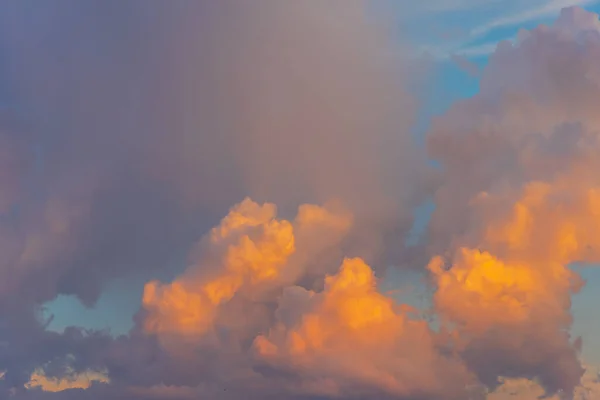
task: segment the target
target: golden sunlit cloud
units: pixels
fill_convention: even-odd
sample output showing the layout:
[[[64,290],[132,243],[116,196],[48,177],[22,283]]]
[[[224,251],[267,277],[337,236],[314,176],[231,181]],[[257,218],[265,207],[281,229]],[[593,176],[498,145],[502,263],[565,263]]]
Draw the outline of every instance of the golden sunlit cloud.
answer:
[[[402,335],[403,328],[406,322],[403,314],[397,313],[392,300],[377,292],[373,270],[360,259],[346,259],[337,275],[326,277],[324,293],[318,294],[308,292],[309,297],[321,297],[313,300],[316,304],[314,310],[304,315],[299,326],[287,332],[284,341],[287,345],[281,351],[297,356],[308,354],[318,351],[330,351],[337,347],[348,348],[354,343],[355,346],[389,346]],[[267,350],[261,354],[270,355],[275,349],[266,337],[260,336],[255,341],[258,350]]]
[[[276,206],[269,203],[261,205],[247,199],[231,209],[219,226],[212,229],[205,241],[200,243],[200,247],[206,254],[199,260],[200,264],[191,266],[185,273],[170,284],[163,284],[155,281],[146,284],[142,301],[143,306],[147,312],[144,324],[146,332],[200,335],[211,328],[219,306],[229,301],[243,288],[251,290],[262,285],[276,284],[287,278],[283,274],[297,248],[295,232],[299,234],[304,256],[315,249],[314,237],[324,232],[327,236],[316,245],[317,250],[332,240],[336,241],[351,227],[351,216],[342,212],[337,213],[315,205],[304,205],[299,208],[298,216],[294,222],[276,218]],[[288,272],[292,279],[300,272]]]
[[[284,293],[277,313],[279,321],[267,335],[258,336],[253,343],[257,357],[268,364],[294,369],[303,374],[331,377],[327,384],[316,379],[311,389],[312,394],[346,394],[351,392],[353,384],[360,382],[367,388],[365,394],[392,394],[396,396],[410,396],[414,393],[426,392],[434,396],[443,392],[449,398],[458,398],[463,395],[465,385],[471,378],[460,362],[439,355],[435,349],[435,339],[427,324],[410,316],[411,308],[397,303],[377,290],[377,282],[373,270],[360,258],[344,259],[337,274],[326,277],[324,291],[312,292],[299,287],[289,287]]]
[[[31,376],[29,381],[25,386],[29,389],[38,389],[49,392],[58,392],[70,389],[87,389],[91,386],[93,382],[108,383],[109,381],[108,377],[104,374],[99,372],[89,371],[81,373],[72,373],[66,377],[58,378],[47,377],[42,370],[36,370]]]

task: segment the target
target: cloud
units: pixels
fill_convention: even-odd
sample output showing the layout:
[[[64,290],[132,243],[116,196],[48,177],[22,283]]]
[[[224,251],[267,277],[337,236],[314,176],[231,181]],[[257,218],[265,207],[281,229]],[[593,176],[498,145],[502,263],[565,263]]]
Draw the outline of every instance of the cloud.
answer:
[[[498,46],[498,42],[492,40],[492,42],[481,44],[482,45],[469,46],[456,51],[457,54],[464,57],[475,57],[488,56],[494,52]]]
[[[508,0],[503,2],[478,3],[479,9],[476,15],[474,6],[465,1],[463,9],[457,4],[458,8],[449,7],[446,13],[461,10],[465,15],[465,31],[445,40],[443,44],[437,43],[431,43],[421,46],[421,50],[440,59],[453,58],[457,55],[472,57],[479,57],[488,56],[494,52],[499,41],[506,40],[513,42],[518,34],[517,29],[525,25],[554,18],[559,15],[562,9],[569,8],[576,6],[582,7],[594,4],[598,0],[534,0],[528,1]],[[515,28],[512,33],[495,36],[491,34],[499,32],[507,28]]]
[[[190,248],[233,205],[248,195],[276,202],[285,216],[304,203],[335,204],[337,198],[354,216],[353,231],[343,246],[353,249],[351,254],[388,260],[387,243],[402,239],[412,224],[411,209],[423,195],[422,181],[413,173],[425,164],[424,152],[414,151],[410,131],[415,105],[406,87],[404,51],[385,26],[367,12],[365,1],[336,1],[323,5],[298,3],[291,6],[268,0],[260,6],[198,3],[83,4],[77,1],[63,0],[60,6],[30,7],[22,2],[6,8],[0,19],[0,44],[3,62],[0,83],[8,114],[0,136],[0,250],[0,340],[10,348],[0,353],[0,369],[6,369],[5,389],[23,385],[38,367],[73,351],[66,346],[35,354],[46,340],[72,340],[67,334],[57,336],[44,330],[48,322],[38,315],[43,304],[61,294],[77,296],[86,306],[92,307],[109,281],[122,278],[152,279],[176,276],[184,268]],[[326,229],[315,234],[311,245],[311,219],[325,218],[320,210],[307,207],[299,212],[298,240],[305,242],[306,270],[289,270],[289,274],[302,273],[307,285],[318,283],[320,259],[337,258],[340,251],[336,236]]]
[[[473,77],[478,77],[480,73],[480,69],[478,65],[471,61],[464,55],[460,54],[461,55],[451,55],[451,59],[460,69],[468,74]]]
[[[267,336],[258,336],[253,343],[259,358],[275,368],[286,370],[297,380],[309,380],[301,386],[310,394],[347,397],[356,396],[390,396],[394,398],[462,398],[465,394],[465,386],[469,381],[469,376],[459,361],[446,358],[437,353],[433,335],[423,321],[413,320],[389,298],[377,292],[375,278],[370,267],[360,259],[345,259],[337,274],[326,278],[324,292],[317,293],[297,287],[290,287],[285,290],[276,313],[278,321]]]
[[[29,174],[32,162],[33,155],[28,147],[26,131],[24,132],[24,127],[14,126],[17,124],[8,116],[3,116],[2,126],[0,136],[0,216],[10,212],[12,207],[16,205],[26,190],[26,179]]]
[[[378,292],[374,271],[360,258],[344,259],[336,272],[319,256],[320,269],[311,282],[319,281],[321,290],[302,287],[304,273],[314,269],[314,264],[306,262],[306,249],[322,243],[313,241],[323,235],[302,235],[305,228],[314,233],[332,232],[339,236],[348,232],[348,218],[314,206],[302,206],[294,223],[276,218],[273,204],[258,204],[246,199],[235,207],[200,243],[204,262],[193,264],[170,284],[154,282],[147,285],[138,321],[139,335],[149,342],[143,345],[147,352],[149,343],[156,343],[158,352],[148,356],[152,361],[147,371],[138,370],[137,363],[145,363],[137,352],[118,345],[108,352],[109,378],[118,380],[129,374],[140,375],[147,385],[176,385],[208,398],[221,398],[220,388],[227,388],[233,399],[248,393],[261,398],[292,396],[350,398],[357,395],[407,399],[431,398],[460,399],[467,393],[465,386],[474,379],[458,358],[440,353],[438,339],[425,322],[411,315],[411,309]],[[142,383],[130,378],[125,380],[131,384]]]
[[[93,371],[76,374],[71,376],[56,378],[48,378],[40,369],[32,374],[29,382],[25,386],[28,390],[37,389],[48,392],[59,392],[71,389],[87,389],[91,386],[93,382],[99,382],[108,383],[108,380],[105,375]]]
[[[600,31],[597,16],[578,8],[564,9],[556,24],[523,33],[514,43],[501,42],[481,74],[480,91],[435,120],[426,142],[429,154],[441,167],[433,172],[409,133],[416,112],[408,81],[416,78],[406,60],[408,52],[393,40],[390,27],[367,12],[365,2],[344,1],[323,3],[266,1],[259,6],[229,3],[134,3],[123,5],[64,2],[70,7],[10,5],[0,19],[0,42],[11,94],[29,123],[1,134],[0,163],[8,167],[0,178],[0,247],[4,255],[0,267],[0,396],[15,399],[288,399],[295,400],[376,398],[395,400],[481,399],[501,393],[514,382],[539,382],[533,393],[579,395],[581,378],[589,385],[580,360],[581,339],[570,337],[570,297],[584,286],[571,263],[599,261],[598,121],[597,112]],[[60,294],[74,294],[91,307],[109,280],[132,276],[148,279],[132,331],[121,336],[71,327],[60,333],[46,330],[49,321],[41,317],[43,303]],[[422,241],[410,249],[429,262],[418,272],[430,278],[433,310],[415,310],[378,291],[378,281],[390,264],[409,254],[405,241],[412,225],[414,208],[430,195],[436,206]],[[86,373],[101,377],[98,382],[78,382]],[[183,268],[164,271],[173,262]]]
[[[535,382],[523,379],[503,379],[500,387],[488,395],[488,400],[526,400],[534,398],[539,398],[544,395],[544,391],[542,387]],[[582,380],[582,385],[575,390],[574,400],[583,400],[596,397],[600,394],[600,386],[598,380],[597,371],[593,368],[588,368]],[[558,395],[547,398],[551,400],[558,400],[561,398]]]
[[[374,272],[361,258],[345,259],[337,272],[326,264],[321,251],[313,253],[319,255],[319,269],[314,271],[314,264],[305,262],[317,245],[326,250],[329,244],[314,240],[327,232],[336,244],[349,231],[351,220],[346,214],[336,214],[313,205],[302,205],[294,222],[276,219],[273,204],[259,205],[247,199],[234,207],[200,244],[204,256],[171,284],[149,283],[145,290],[140,325],[144,333],[157,336],[168,357],[179,364],[196,365],[209,370],[204,377],[198,375],[196,384],[208,384],[207,377],[216,374],[219,386],[241,389],[248,385],[255,386],[254,393],[307,396],[333,396],[374,395],[408,399],[434,396],[451,399],[464,397],[465,385],[471,378],[459,360],[439,354],[435,336],[424,321],[414,320],[408,315],[409,310],[378,292]],[[321,288],[318,292],[296,284],[312,269],[312,287],[318,281]],[[200,350],[196,356],[189,353],[190,345]],[[211,364],[206,356],[214,352]],[[229,370],[226,376],[218,371]],[[303,234],[309,229],[312,235]]]
[[[534,7],[523,10],[515,14],[495,19],[473,29],[470,33],[471,36],[482,36],[495,29],[506,27],[515,26],[545,18],[552,17],[558,14],[562,9],[577,6],[582,6],[598,2],[596,0],[546,0],[545,2]]]
[[[597,224],[597,195],[599,183],[591,172],[597,168],[597,116],[590,106],[597,101],[598,87],[594,77],[599,34],[597,16],[578,8],[565,9],[553,27],[540,27],[523,34],[516,44],[501,43],[483,72],[480,94],[453,106],[449,113],[437,120],[430,136],[429,147],[432,155],[442,162],[445,177],[436,194],[436,209],[431,221],[429,242],[436,255],[430,265],[437,290],[434,299],[440,316],[455,334],[466,361],[487,385],[492,385],[498,376],[537,378],[550,395],[560,391],[571,394],[579,383],[583,370],[579,363],[579,341],[569,337],[571,296],[582,287],[581,277],[569,267],[574,262],[594,263],[598,261]]]
[[[246,301],[256,300],[259,292],[272,290],[283,284],[294,282],[310,271],[305,262],[314,260],[311,256],[320,256],[332,245],[339,245],[352,226],[352,217],[346,213],[337,213],[312,205],[302,205],[294,222],[276,218],[276,206],[270,203],[259,205],[248,198],[231,209],[228,215],[198,245],[198,257],[182,276],[167,286],[155,281],[146,285],[142,302],[145,311],[144,330],[155,333],[173,333],[199,337],[213,329],[218,317],[218,308],[238,296],[244,296]],[[324,274],[326,265],[321,264],[317,273]],[[324,235],[328,236],[323,241],[314,241]]]
[[[426,3],[420,4],[417,5],[406,0],[402,0],[399,2],[405,6],[418,9],[421,13],[430,12],[437,12],[441,13],[445,12],[466,11],[485,7],[486,4],[497,2],[499,0],[486,0],[482,1],[474,0],[433,0]]]

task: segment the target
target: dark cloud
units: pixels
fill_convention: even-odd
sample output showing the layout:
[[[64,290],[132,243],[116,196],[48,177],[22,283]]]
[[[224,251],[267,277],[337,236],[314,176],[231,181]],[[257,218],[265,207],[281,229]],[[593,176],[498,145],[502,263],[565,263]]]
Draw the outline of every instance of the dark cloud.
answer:
[[[75,294],[85,305],[92,306],[109,280],[119,277],[169,275],[165,268],[184,268],[189,249],[229,206],[248,195],[275,201],[289,213],[299,202],[344,198],[371,232],[352,241],[362,246],[356,253],[380,254],[384,231],[408,230],[411,212],[405,211],[393,222],[386,210],[400,209],[401,199],[411,204],[417,201],[412,189],[407,189],[408,169],[396,180],[394,171],[417,160],[408,135],[413,105],[403,88],[404,64],[385,30],[366,18],[365,3],[359,1],[286,5],[270,0],[258,5],[218,2],[84,2],[64,0],[49,6],[24,2],[7,6],[0,18],[1,94],[7,105],[7,114],[23,121],[24,129],[8,126],[0,136],[0,213],[0,245],[4,252],[0,267],[0,319],[7,328],[0,336],[10,349],[0,357],[0,365],[7,370],[3,384],[9,387],[21,385],[36,367],[74,356],[69,363],[96,364],[80,353],[85,349],[68,347],[76,338],[45,331],[39,307],[59,294]],[[194,384],[191,371],[163,366],[143,378],[135,376],[129,359],[105,359],[114,375],[157,385],[168,374],[179,384]],[[100,345],[86,336],[85,343],[92,342],[112,355],[122,339]],[[50,341],[53,352],[41,351]]]

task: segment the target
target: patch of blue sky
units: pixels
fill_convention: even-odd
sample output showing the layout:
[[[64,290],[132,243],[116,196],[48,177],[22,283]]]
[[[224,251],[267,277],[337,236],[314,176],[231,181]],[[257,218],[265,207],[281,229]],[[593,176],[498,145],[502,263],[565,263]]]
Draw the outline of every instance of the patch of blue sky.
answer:
[[[47,328],[61,332],[68,326],[78,326],[86,329],[107,330],[114,335],[126,334],[133,326],[133,317],[140,307],[145,280],[121,280],[112,283],[104,290],[101,296],[93,307],[88,308],[74,296],[61,295],[44,305],[44,316],[51,319]]]
[[[600,11],[600,0],[553,0],[537,7],[527,9],[515,14],[491,20],[471,30],[468,41],[467,39],[460,48],[454,51],[472,56],[480,54],[491,53],[495,48],[497,43],[502,40],[515,40],[520,29],[531,30],[542,24],[552,24],[563,8],[571,6],[579,6],[589,10],[597,12]]]
[[[600,302],[600,292],[598,289],[600,286],[600,266],[595,265],[586,267],[574,267],[582,276],[586,280],[586,284],[580,292],[573,297],[572,304],[572,309],[574,320],[572,332],[574,336],[581,336],[583,339],[582,353],[586,361],[595,365],[600,365],[600,319],[598,313],[598,305]]]
[[[449,1],[439,0],[436,8],[426,5],[418,6],[420,10],[407,13],[408,17],[400,18],[399,23],[403,25],[404,29],[421,50],[430,54],[437,58],[447,58],[456,53],[460,53],[474,57],[480,57],[491,54],[500,40],[514,40],[519,29],[530,29],[542,23],[551,23],[559,14],[562,8],[573,6],[580,6],[593,11],[598,11],[600,4],[599,0],[506,0],[500,1],[492,0],[486,1],[464,0]]]
[[[424,15],[409,22],[405,26],[418,43],[437,60],[430,83],[422,94],[422,105],[415,130],[419,138],[423,139],[431,124],[432,119],[446,111],[456,100],[473,96],[479,89],[479,79],[466,73],[452,58],[452,54],[462,54],[480,68],[484,67],[499,41],[514,40],[521,29],[531,30],[540,24],[551,24],[560,13],[561,8],[573,5],[578,5],[600,14],[600,1],[537,1],[521,2],[521,8],[509,9],[518,2],[502,2],[503,9],[498,9],[498,4],[486,3],[474,8],[468,6],[469,0],[461,1],[457,0],[453,9],[449,0],[445,9],[440,3],[437,13]],[[586,286],[573,297],[572,308],[574,318],[572,335],[583,337],[582,355],[586,362],[600,365],[600,319],[598,315],[597,305],[600,301],[600,268],[588,267],[574,267],[587,282]],[[422,268],[420,273],[395,269],[391,271],[381,286],[381,290],[392,293],[398,302],[412,305],[419,308],[427,308],[430,304],[427,285],[423,282]],[[433,204],[425,204],[418,211],[413,232],[409,241],[414,242],[421,235],[433,208]],[[506,15],[502,18],[491,18],[499,15]],[[440,32],[450,33],[444,36]]]
[[[428,131],[434,118],[441,115],[446,112],[455,101],[471,97],[479,91],[479,81],[477,77],[471,75],[466,71],[455,61],[449,59],[434,63],[432,72],[429,81],[419,89],[422,91],[418,94],[420,105],[414,128],[414,135],[418,143],[423,145]],[[487,61],[487,57],[475,63],[478,68],[482,68]]]
[[[134,326],[134,316],[140,309],[145,284],[152,279],[157,279],[163,282],[169,282],[182,272],[186,262],[182,260],[175,260],[166,267],[156,272],[153,277],[141,276],[131,276],[113,281],[105,287],[100,297],[92,307],[86,307],[76,296],[68,295],[60,295],[53,300],[44,304],[44,314],[45,318],[52,317],[48,328],[59,332],[70,326],[78,326],[86,329],[107,330],[114,335],[126,334]]]

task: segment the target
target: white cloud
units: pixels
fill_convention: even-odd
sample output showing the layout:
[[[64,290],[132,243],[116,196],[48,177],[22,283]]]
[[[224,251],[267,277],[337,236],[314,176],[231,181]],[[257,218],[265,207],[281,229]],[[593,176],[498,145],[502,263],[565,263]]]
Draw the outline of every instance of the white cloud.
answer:
[[[537,6],[531,7],[535,0],[529,0],[511,4],[512,13],[496,18],[480,24],[471,29],[468,34],[459,41],[422,45],[420,51],[425,52],[438,59],[447,59],[454,54],[471,57],[486,56],[494,52],[499,42],[505,40],[513,41],[517,38],[513,35],[496,37],[492,40],[470,46],[469,41],[484,37],[496,29],[510,27],[518,27],[529,22],[538,21],[545,18],[555,18],[563,8],[577,6],[582,7],[600,2],[600,0],[552,0],[541,3],[537,1]],[[470,0],[449,0],[445,2],[441,0],[433,4],[438,8],[448,7],[442,11],[457,11],[462,5],[466,14],[468,7],[476,5]],[[493,0],[484,4],[490,5]],[[450,7],[454,5],[454,10]]]
[[[583,6],[595,3],[599,0],[551,0],[535,7],[522,10],[514,14],[497,18],[487,22],[471,30],[471,37],[476,37],[484,35],[493,30],[499,28],[513,26],[557,15],[563,8],[574,6]]]

